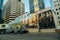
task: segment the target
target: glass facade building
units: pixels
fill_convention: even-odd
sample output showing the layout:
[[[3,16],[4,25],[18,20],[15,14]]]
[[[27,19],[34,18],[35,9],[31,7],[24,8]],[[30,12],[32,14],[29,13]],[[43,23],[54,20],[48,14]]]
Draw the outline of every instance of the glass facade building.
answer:
[[[41,10],[45,8],[44,1],[45,0],[38,0],[39,10]]]
[[[0,0],[0,9],[2,9],[3,3],[4,0]]]
[[[34,11],[34,0],[29,0],[29,1],[30,13],[33,13]]]
[[[2,14],[3,10],[2,12],[3,6],[3,4],[4,0],[0,0],[0,25],[2,22]]]
[[[41,10],[45,8],[44,1],[45,0],[29,0],[29,3],[30,13],[33,13]]]

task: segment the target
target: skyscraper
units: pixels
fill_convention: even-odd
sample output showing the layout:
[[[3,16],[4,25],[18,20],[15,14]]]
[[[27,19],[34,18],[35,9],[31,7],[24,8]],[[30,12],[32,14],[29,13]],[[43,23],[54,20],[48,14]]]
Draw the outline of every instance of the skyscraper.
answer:
[[[34,11],[34,0],[29,0],[29,1],[30,13],[33,13]]]
[[[3,19],[2,18],[3,7],[3,4],[4,0],[0,0],[0,22],[1,24]]]
[[[60,28],[59,25],[60,27],[60,0],[50,0],[51,7],[54,13],[54,15],[55,23],[56,27]]]
[[[10,1],[11,0],[8,0],[5,4],[3,10],[4,10],[3,15],[4,13],[3,18],[4,21],[2,22],[7,23],[9,22],[9,17],[11,8],[10,4],[11,6]]]
[[[0,0],[0,9],[2,9],[4,0]]]
[[[45,0],[29,0],[29,1],[30,13],[32,13],[36,12],[45,8],[44,1]]]
[[[25,4],[20,1],[22,0],[7,0],[9,1],[5,4],[4,9],[4,22],[7,23],[8,23],[15,20],[17,17],[23,14],[24,14],[24,6],[23,8],[24,5],[22,4]]]

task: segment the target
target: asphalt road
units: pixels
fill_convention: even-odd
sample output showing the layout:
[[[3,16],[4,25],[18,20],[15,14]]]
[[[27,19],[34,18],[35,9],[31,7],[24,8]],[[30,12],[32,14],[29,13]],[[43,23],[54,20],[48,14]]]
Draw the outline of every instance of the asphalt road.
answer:
[[[60,40],[60,34],[56,33],[29,33],[25,34],[0,34],[0,40]]]

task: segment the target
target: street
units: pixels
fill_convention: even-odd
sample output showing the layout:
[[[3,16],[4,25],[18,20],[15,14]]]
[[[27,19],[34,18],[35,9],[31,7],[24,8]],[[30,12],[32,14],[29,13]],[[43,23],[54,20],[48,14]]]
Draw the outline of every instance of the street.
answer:
[[[0,34],[0,40],[60,40],[60,34],[56,33],[29,33],[25,34]]]

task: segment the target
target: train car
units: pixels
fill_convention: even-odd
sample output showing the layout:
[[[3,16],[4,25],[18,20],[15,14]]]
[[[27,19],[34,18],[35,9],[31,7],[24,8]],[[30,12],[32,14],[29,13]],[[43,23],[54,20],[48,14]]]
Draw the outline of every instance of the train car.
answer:
[[[7,28],[7,24],[0,24],[0,33],[6,33]]]

